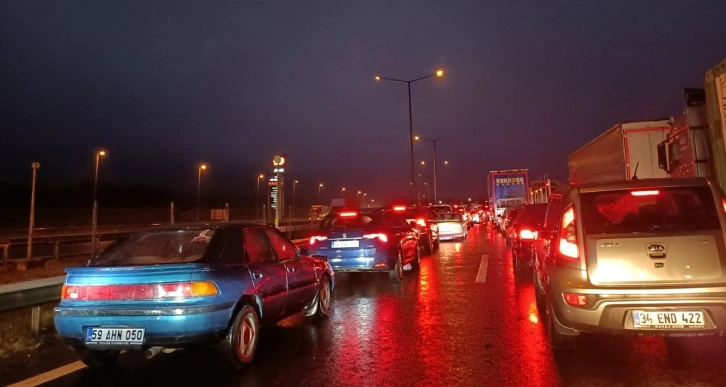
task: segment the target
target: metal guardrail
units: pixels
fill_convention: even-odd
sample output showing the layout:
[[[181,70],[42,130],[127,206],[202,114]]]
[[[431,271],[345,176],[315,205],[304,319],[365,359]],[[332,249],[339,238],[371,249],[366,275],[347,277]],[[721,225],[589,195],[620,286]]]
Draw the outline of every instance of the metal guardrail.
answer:
[[[66,276],[53,277],[0,286],[0,312],[3,312],[27,307],[34,306],[59,300],[63,283]]]

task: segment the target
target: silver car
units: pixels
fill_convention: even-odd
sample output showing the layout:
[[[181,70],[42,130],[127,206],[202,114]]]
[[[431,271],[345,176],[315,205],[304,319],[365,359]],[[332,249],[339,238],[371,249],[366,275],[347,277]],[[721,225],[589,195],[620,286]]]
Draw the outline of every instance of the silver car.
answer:
[[[537,304],[554,348],[572,348],[580,333],[621,333],[675,336],[723,334],[726,328],[726,252],[724,227],[726,223],[726,203],[719,188],[709,180],[699,178],[675,179],[648,179],[572,186],[552,196],[548,206],[544,229],[533,246],[534,282]]]

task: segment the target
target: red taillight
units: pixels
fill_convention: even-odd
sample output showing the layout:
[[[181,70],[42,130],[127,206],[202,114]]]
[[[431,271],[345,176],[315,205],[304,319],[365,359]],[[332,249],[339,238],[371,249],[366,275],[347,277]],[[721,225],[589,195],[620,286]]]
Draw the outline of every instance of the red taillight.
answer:
[[[316,235],[312,236],[311,235],[309,242],[310,245],[314,245],[316,241],[322,241],[327,240],[327,236],[323,236]]]
[[[352,212],[343,212],[339,213],[339,216],[342,217],[354,217],[358,215],[358,213],[354,211],[350,211]]]
[[[659,195],[659,190],[640,190],[638,191],[631,191],[631,195],[634,196],[650,196]]]
[[[218,295],[219,291],[215,284],[209,281],[197,281],[193,282],[182,282],[176,283],[154,284],[112,285],[64,285],[62,289],[62,299],[69,300],[81,300],[85,301],[106,300],[144,300],[175,299]]]
[[[388,238],[386,234],[382,233],[375,233],[371,234],[366,234],[362,236],[363,238],[368,239],[375,239],[377,238],[383,242],[388,242]]]
[[[588,299],[587,295],[572,293],[563,293],[564,300],[570,305],[583,307],[588,306]]]
[[[519,238],[521,239],[532,240],[536,239],[537,235],[537,233],[538,232],[527,229],[521,229],[519,233]]]
[[[725,214],[726,212],[726,199],[722,199],[721,202],[722,200],[722,206],[724,210]]]
[[[416,223],[417,225],[422,227],[426,227],[426,223],[425,219],[421,218],[420,218],[416,220]]]
[[[568,257],[577,259],[579,256],[576,225],[575,219],[574,206],[569,206],[562,216],[560,231],[559,249],[558,249],[561,254]]]

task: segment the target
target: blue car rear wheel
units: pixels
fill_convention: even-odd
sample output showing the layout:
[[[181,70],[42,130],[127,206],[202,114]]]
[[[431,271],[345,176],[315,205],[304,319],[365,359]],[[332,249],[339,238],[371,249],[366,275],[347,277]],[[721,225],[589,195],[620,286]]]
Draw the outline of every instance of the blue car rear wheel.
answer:
[[[238,369],[242,369],[252,362],[259,340],[259,333],[260,327],[258,314],[254,307],[250,305],[244,305],[237,314],[232,325],[220,346],[225,357],[232,367]]]

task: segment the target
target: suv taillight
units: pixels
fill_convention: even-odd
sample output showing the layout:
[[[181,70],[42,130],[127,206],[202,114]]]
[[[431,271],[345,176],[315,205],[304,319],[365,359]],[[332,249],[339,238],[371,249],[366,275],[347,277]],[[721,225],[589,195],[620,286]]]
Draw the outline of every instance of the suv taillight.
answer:
[[[519,231],[519,238],[522,239],[528,240],[532,240],[536,239],[537,235],[537,233],[538,232],[527,229],[523,229]]]
[[[426,221],[422,218],[420,218],[416,220],[416,224],[419,226],[424,227],[426,227]]]
[[[579,258],[576,222],[574,208],[571,204],[563,214],[560,227],[558,251],[563,255],[575,259]]]
[[[316,241],[320,241],[327,240],[327,236],[313,235],[315,236],[311,236],[309,243],[310,245],[314,245]]]
[[[386,234],[382,233],[374,233],[372,234],[367,234],[362,236],[363,238],[368,239],[378,239],[382,242],[388,242],[388,237]]]

